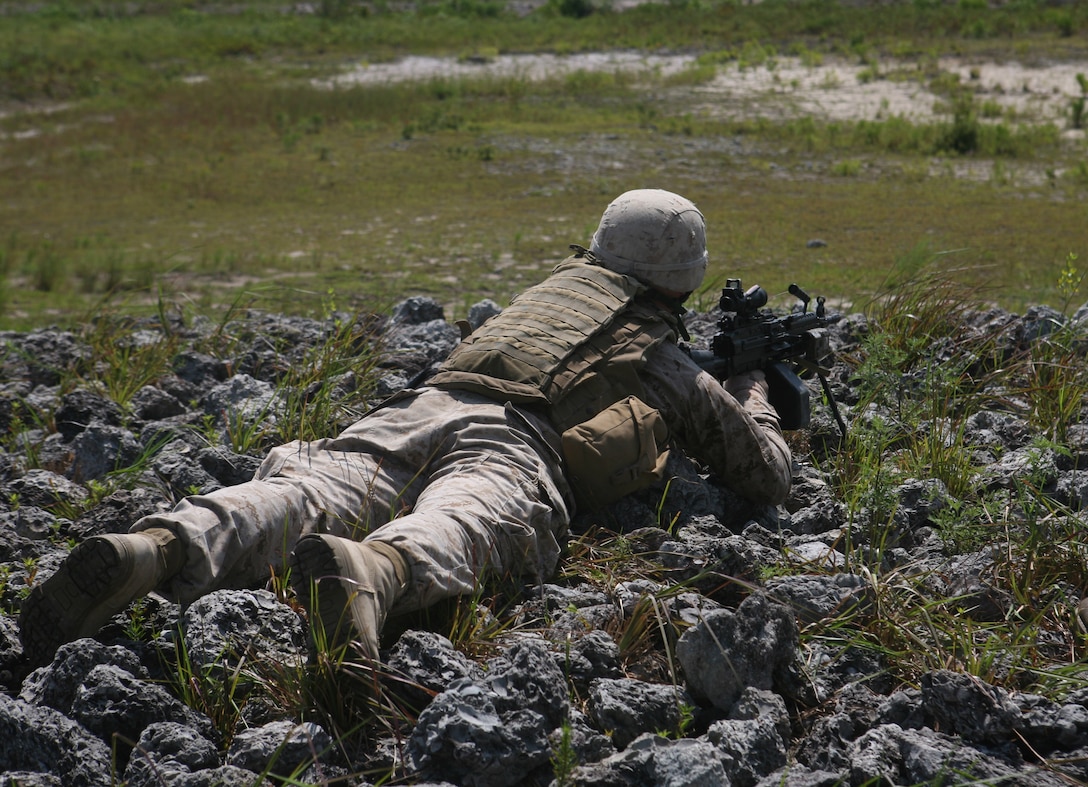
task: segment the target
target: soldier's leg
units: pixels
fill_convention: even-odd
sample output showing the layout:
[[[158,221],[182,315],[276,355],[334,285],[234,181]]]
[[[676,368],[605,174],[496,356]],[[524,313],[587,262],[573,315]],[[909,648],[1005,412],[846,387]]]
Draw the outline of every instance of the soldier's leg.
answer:
[[[333,449],[332,439],[305,443],[292,443],[272,450],[252,481],[204,495],[189,497],[168,514],[146,517],[133,526],[133,531],[159,527],[173,531],[185,547],[185,567],[169,582],[168,594],[186,604],[215,588],[249,586],[266,581],[272,572],[281,573],[288,566],[288,557],[300,538],[309,533],[326,533],[358,540],[409,505],[421,484],[416,479],[419,471],[389,457]]]
[[[393,610],[398,613],[422,609],[446,598],[473,593],[487,575],[544,578],[553,573],[561,550],[560,541],[569,523],[569,510],[551,488],[546,466],[533,473],[493,455],[477,462],[457,463],[445,467],[420,495],[412,512],[375,530],[366,541],[378,541],[394,547],[404,555],[409,566],[409,584]]]
[[[314,531],[361,537],[372,515],[385,522],[402,494],[410,494],[412,473],[387,470],[377,458],[327,450],[323,442],[287,445],[273,450],[253,481],[185,499],[170,513],[145,517],[133,526],[131,535],[97,536],[76,547],[55,573],[33,589],[21,608],[20,625],[24,651],[32,664],[46,662],[61,643],[91,635],[129,603],[157,588],[185,604],[214,589],[259,584],[286,565],[286,557],[301,536]]]
[[[569,523],[569,511],[556,480],[560,471],[549,450],[521,416],[500,404],[464,398],[447,405],[447,422],[441,442],[442,450],[428,465],[429,473],[411,511],[376,529],[361,544],[320,534],[303,538],[296,547],[293,578],[310,583],[317,591],[306,600],[309,609],[317,608],[327,632],[339,631],[342,639],[358,640],[368,654],[376,655],[379,629],[388,614],[422,609],[440,600],[473,592],[488,572],[546,576],[553,571],[560,551],[559,540]],[[347,608],[352,630],[347,630],[339,612]]]

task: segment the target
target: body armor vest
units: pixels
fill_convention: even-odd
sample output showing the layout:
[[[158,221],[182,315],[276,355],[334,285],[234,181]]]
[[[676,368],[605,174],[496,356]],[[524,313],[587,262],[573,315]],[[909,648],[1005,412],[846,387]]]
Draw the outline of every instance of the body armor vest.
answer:
[[[626,396],[643,394],[638,374],[647,350],[663,341],[676,341],[676,316],[644,296],[648,289],[633,278],[612,272],[577,255],[560,263],[549,278],[515,298],[505,310],[489,320],[458,345],[430,382],[437,387],[472,390],[503,401],[540,406],[556,429],[560,432],[593,416]]]

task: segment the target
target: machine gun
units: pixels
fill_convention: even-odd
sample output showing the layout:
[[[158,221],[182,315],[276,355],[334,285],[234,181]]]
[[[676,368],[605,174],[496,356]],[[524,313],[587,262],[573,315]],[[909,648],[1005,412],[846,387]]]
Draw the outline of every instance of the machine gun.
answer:
[[[822,366],[832,353],[826,327],[839,319],[839,315],[827,313],[824,296],[817,297],[814,311],[809,311],[810,296],[795,284],[789,284],[789,292],[800,300],[800,306],[780,317],[765,307],[768,299],[767,292],[757,284],[744,291],[740,279],[728,279],[719,303],[723,314],[717,325],[718,330],[711,341],[710,350],[690,349],[691,356],[700,366],[721,381],[736,374],[762,369],[768,380],[770,402],[777,412],[783,429],[798,429],[808,426],[810,419],[810,392],[798,373],[817,374],[843,436],[846,428],[831,393],[827,378],[828,370]]]

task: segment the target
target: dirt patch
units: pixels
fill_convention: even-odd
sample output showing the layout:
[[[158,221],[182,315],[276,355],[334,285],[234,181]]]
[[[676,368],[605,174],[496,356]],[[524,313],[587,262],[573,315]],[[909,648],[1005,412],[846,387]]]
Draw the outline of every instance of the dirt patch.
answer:
[[[731,117],[759,115],[788,118],[806,116],[836,121],[876,120],[899,117],[915,122],[929,122],[949,111],[947,92],[934,87],[934,83],[956,82],[970,90],[994,118],[1009,116],[1020,122],[1064,124],[1071,102],[1082,92],[1076,76],[1088,72],[1088,62],[1033,66],[1016,63],[972,63],[952,58],[941,59],[935,67],[904,61],[883,62],[877,66],[832,60],[819,65],[807,65],[797,58],[780,58],[769,64],[755,67],[727,66],[709,83],[695,90],[707,99],[701,108],[714,114]]]
[[[1082,94],[1077,74],[1088,74],[1088,61],[1035,66],[1012,62],[971,62],[955,58],[940,59],[936,64],[894,60],[872,65],[830,59],[814,65],[795,57],[782,57],[754,66],[723,64],[711,81],[690,88],[678,86],[677,90],[691,90],[694,104],[687,109],[715,116],[734,118],[760,116],[778,118],[810,117],[828,120],[876,120],[897,116],[916,122],[929,122],[949,110],[945,92],[933,85],[958,82],[972,91],[993,117],[1013,117],[1017,122],[1066,124],[1071,102]],[[316,83],[323,86],[392,83],[408,80],[467,78],[515,78],[535,80],[582,71],[609,71],[669,77],[696,65],[692,55],[650,55],[634,52],[605,53],[505,55],[489,58],[464,59],[412,56],[394,61],[356,66],[336,78]]]
[[[568,55],[543,54],[503,55],[492,57],[464,58],[420,56],[409,56],[393,61],[361,64],[330,80],[322,80],[314,83],[321,86],[371,85],[414,80],[475,78],[514,78],[537,80],[583,71],[612,71],[628,73],[654,73],[668,75],[679,72],[691,66],[695,58],[689,55],[667,56],[650,55],[637,52],[599,52]]]

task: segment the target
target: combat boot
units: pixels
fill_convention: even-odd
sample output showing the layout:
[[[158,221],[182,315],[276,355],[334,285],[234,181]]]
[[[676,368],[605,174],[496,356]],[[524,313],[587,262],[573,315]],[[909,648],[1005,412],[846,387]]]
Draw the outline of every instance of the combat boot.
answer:
[[[20,635],[25,655],[32,666],[40,666],[50,660],[59,646],[73,640],[94,635],[115,615],[180,571],[184,562],[184,549],[172,531],[160,527],[130,534],[113,534],[93,537],[76,546],[53,575],[33,588],[23,603],[20,614]]]
[[[358,542],[350,539],[321,534],[311,534],[300,539],[292,553],[291,568],[291,583],[296,595],[307,609],[317,641],[332,649],[355,642],[370,659],[378,659],[380,633],[390,609],[406,588],[409,568],[400,552],[386,543],[371,540]]]

